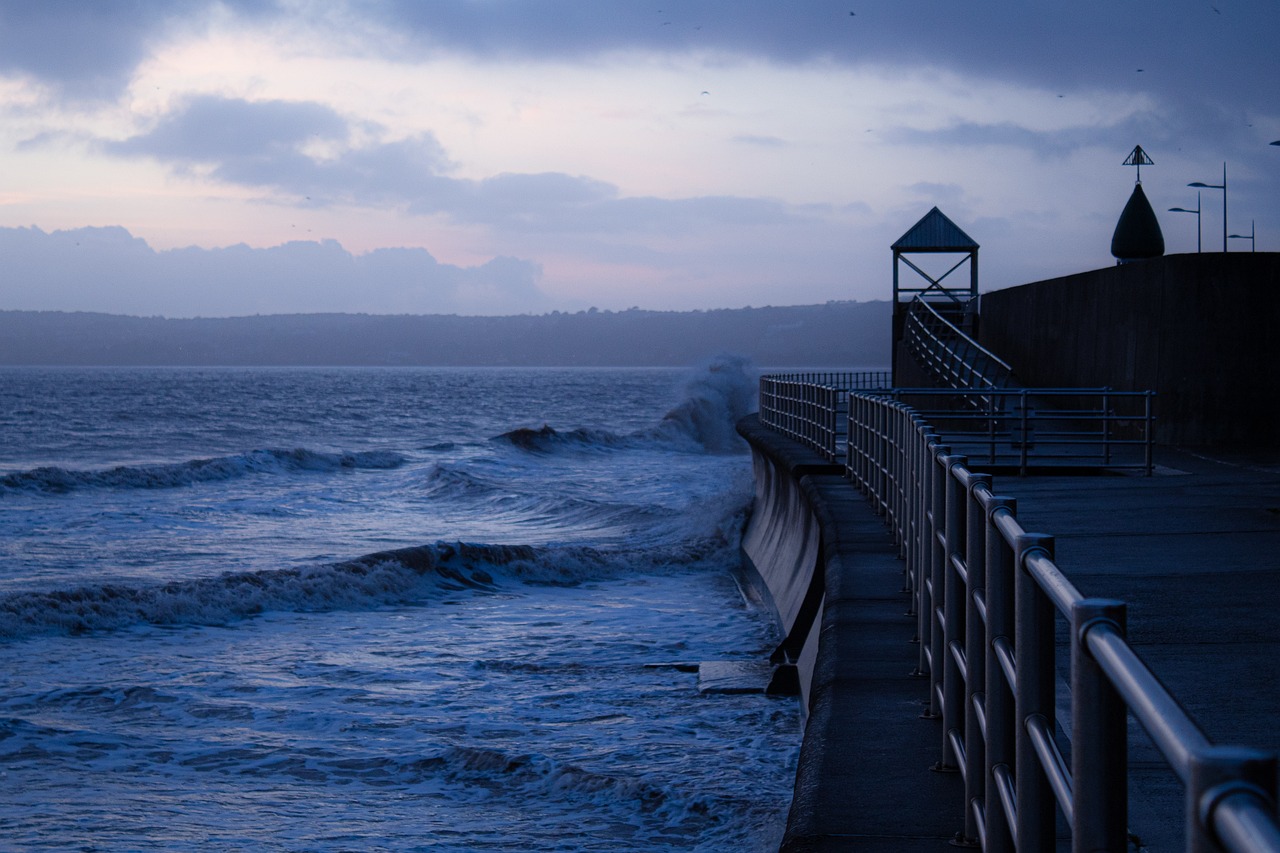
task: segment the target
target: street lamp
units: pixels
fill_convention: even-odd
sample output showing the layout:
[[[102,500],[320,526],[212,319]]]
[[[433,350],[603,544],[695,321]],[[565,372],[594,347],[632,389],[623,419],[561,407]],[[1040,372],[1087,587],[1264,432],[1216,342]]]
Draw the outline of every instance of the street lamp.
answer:
[[[1228,237],[1235,239],[1249,239],[1251,243],[1251,252],[1256,251],[1255,235],[1254,228],[1254,221],[1251,219],[1251,233],[1248,235],[1242,235],[1232,234]]]
[[[1202,252],[1201,223],[1201,194],[1198,190],[1197,197],[1197,208],[1194,210],[1178,207],[1170,208],[1170,212],[1194,213],[1197,218],[1197,253]]]
[[[1223,252],[1228,252],[1227,213],[1227,177],[1226,164],[1224,161],[1223,174],[1223,183],[1220,185],[1212,185],[1201,182],[1195,182],[1188,184],[1189,187],[1219,189],[1223,190]]]

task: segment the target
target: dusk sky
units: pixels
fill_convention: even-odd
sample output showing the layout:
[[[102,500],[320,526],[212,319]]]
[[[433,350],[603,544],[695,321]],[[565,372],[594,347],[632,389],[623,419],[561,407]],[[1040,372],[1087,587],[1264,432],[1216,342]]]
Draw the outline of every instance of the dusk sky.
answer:
[[[985,290],[1111,265],[1110,237],[1135,181],[1123,159],[1139,143],[1154,161],[1141,175],[1171,253],[1196,251],[1196,216],[1165,211],[1197,206],[1192,181],[1219,184],[1227,164],[1230,231],[1247,235],[1255,222],[1257,251],[1280,251],[1280,136],[1280,0],[1075,0],[1071,3],[776,0],[609,2],[581,0],[46,0],[0,0],[0,309],[81,310],[176,317],[324,311],[509,314],[586,308],[684,310],[889,298],[893,242],[935,204],[980,244],[980,286]],[[1222,250],[1222,190],[1202,189],[1204,250]]]

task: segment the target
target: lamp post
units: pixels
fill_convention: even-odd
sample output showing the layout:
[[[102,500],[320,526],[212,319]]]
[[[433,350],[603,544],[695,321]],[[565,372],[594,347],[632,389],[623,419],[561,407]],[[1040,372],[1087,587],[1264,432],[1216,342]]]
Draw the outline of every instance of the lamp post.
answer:
[[[1229,238],[1236,239],[1249,239],[1251,243],[1251,252],[1256,252],[1255,233],[1255,222],[1251,219],[1251,231],[1249,235],[1241,235],[1233,234],[1229,235]]]
[[[1194,210],[1178,207],[1170,208],[1170,212],[1194,213],[1197,218],[1197,254],[1202,251],[1201,213],[1201,194],[1198,190],[1197,197],[1197,208]]]
[[[1189,187],[1219,189],[1223,190],[1223,251],[1225,254],[1228,250],[1227,209],[1227,177],[1226,164],[1224,161],[1223,174],[1223,183],[1220,185],[1212,185],[1201,182],[1195,182],[1188,184]]]

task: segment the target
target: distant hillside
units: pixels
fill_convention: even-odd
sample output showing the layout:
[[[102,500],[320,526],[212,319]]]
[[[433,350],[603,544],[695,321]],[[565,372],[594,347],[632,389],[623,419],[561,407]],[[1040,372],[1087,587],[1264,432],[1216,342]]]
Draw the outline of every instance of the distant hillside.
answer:
[[[0,311],[0,365],[412,365],[647,366],[686,365],[723,352],[748,356],[761,366],[877,366],[889,363],[889,305],[888,301],[687,312],[599,311],[534,316],[468,317],[451,315],[397,316],[338,314],[278,315],[207,319],[163,319],[87,313]]]

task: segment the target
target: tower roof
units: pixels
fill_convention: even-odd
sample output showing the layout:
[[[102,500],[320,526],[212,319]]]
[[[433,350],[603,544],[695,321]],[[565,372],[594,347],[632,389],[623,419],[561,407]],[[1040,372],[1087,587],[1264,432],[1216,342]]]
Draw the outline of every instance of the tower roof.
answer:
[[[979,245],[935,206],[890,247],[895,251],[930,252],[970,252],[978,249]]]

